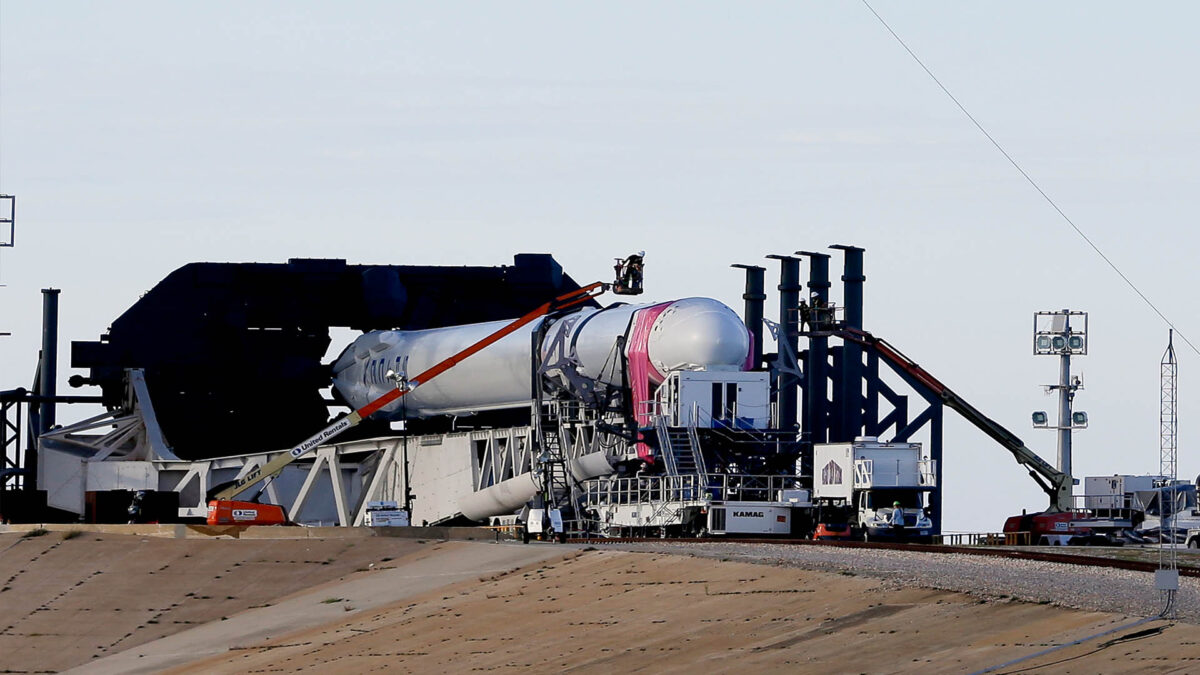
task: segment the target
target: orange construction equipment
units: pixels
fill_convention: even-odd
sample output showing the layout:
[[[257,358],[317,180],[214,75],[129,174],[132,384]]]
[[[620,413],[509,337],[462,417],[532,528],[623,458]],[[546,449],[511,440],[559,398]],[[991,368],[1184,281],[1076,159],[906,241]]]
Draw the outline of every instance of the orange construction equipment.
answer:
[[[281,506],[240,501],[214,500],[208,504],[207,525],[287,525],[288,521]]]

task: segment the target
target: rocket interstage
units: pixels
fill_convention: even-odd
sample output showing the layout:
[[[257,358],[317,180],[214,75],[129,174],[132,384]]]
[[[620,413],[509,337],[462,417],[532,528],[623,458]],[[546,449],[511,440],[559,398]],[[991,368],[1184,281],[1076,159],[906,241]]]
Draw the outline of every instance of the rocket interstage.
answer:
[[[619,305],[601,309],[587,308],[565,315],[541,319],[491,345],[377,413],[376,417],[391,419],[457,415],[530,406],[533,336],[540,335],[540,355],[546,375],[571,388],[581,382],[594,387],[622,386],[624,363],[629,362],[629,381],[634,390],[635,404],[648,400],[648,391],[638,391],[638,380],[657,386],[673,370],[744,370],[751,348],[749,333],[739,316],[724,304],[710,298],[689,298],[652,305]],[[502,321],[414,331],[374,331],[357,338],[334,363],[334,387],[351,406],[359,408],[397,386],[387,372],[416,374],[489,335],[509,322]]]

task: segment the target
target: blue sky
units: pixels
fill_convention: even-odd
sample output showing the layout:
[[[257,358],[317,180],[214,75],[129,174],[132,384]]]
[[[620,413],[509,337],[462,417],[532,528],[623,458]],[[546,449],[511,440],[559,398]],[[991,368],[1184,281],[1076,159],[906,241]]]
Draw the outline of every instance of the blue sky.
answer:
[[[515,252],[552,252],[578,280],[608,277],[613,257],[645,248],[650,299],[710,295],[740,308],[741,276],[729,263],[765,263],[762,256],[849,242],[867,248],[867,328],[894,343],[1049,459],[1054,456],[1054,434],[1029,429],[1029,411],[1054,406],[1038,386],[1058,379],[1055,360],[1030,355],[1032,312],[1067,307],[1091,312],[1091,354],[1076,363],[1087,388],[1076,398],[1092,425],[1076,437],[1075,465],[1079,476],[1158,470],[1158,367],[1167,328],[1037,195],[859,3],[522,3],[51,3],[5,0],[0,5],[0,191],[19,195],[17,247],[0,251],[0,320],[3,387],[28,385],[37,348],[41,287],[62,287],[62,341],[90,339],[168,272],[190,261],[282,261],[292,257],[341,257],[357,263],[506,264]],[[1194,218],[1200,199],[1200,92],[1194,85],[1200,50],[1192,32],[1200,11],[1190,4],[877,2],[873,6],[1055,200],[1187,335],[1198,342]],[[1005,451],[948,412],[946,463],[947,530],[996,530],[1006,515],[1043,506],[1041,493]],[[1180,476],[1200,474],[1189,384],[1197,355],[1181,344]]]

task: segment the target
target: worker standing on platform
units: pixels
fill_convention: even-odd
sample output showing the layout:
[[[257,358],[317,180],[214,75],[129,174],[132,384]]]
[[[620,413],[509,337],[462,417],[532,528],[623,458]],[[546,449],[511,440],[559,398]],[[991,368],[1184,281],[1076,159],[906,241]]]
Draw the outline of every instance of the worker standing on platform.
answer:
[[[811,328],[812,324],[811,307],[802,299],[799,306],[799,317],[800,331],[804,332],[807,328]]]
[[[640,251],[629,256],[623,260],[619,259],[615,267],[616,277],[613,289],[615,293],[625,295],[634,295],[642,293],[644,256],[645,251]]]
[[[814,291],[811,295],[811,318],[810,323],[813,330],[819,330],[823,329],[825,320],[824,313],[825,315],[826,304],[822,299],[818,293]]]

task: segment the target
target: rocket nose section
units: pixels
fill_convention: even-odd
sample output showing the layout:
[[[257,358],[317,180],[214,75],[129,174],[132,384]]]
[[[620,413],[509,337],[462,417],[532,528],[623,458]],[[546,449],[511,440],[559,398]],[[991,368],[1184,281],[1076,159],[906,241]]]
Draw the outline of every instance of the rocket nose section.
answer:
[[[745,363],[750,349],[749,332],[736,312],[722,303],[708,298],[687,298],[671,303],[657,318],[651,330],[647,346],[650,362],[659,373],[664,375],[672,370],[741,370]]]

